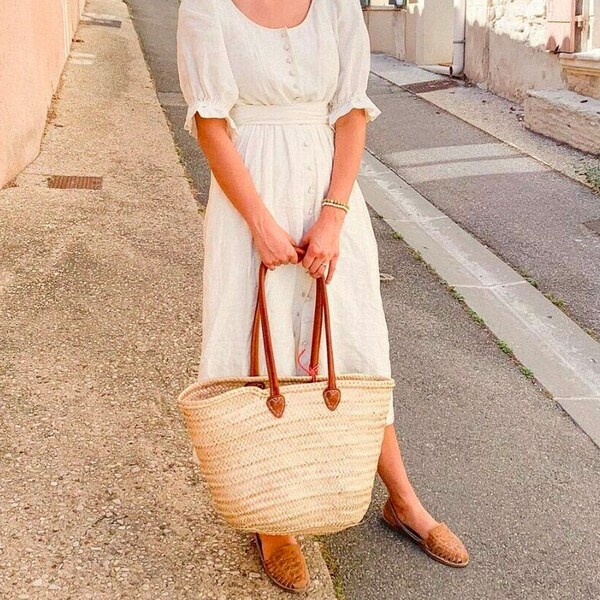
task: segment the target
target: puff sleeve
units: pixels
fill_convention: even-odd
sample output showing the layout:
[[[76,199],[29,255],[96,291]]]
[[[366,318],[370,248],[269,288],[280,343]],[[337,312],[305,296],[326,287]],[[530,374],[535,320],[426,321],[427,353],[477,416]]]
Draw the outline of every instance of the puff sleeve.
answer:
[[[236,133],[236,126],[230,115],[230,111],[237,100],[239,93],[230,65],[218,11],[217,0],[183,0],[179,9],[177,31],[177,63],[181,90],[188,107],[184,128],[193,136],[198,137],[194,118],[196,113],[205,118],[226,118],[230,137]]]
[[[331,105],[329,123],[332,127],[337,120],[354,108],[364,108],[368,122],[374,120],[381,112],[369,98],[366,93],[370,68],[370,46],[367,28],[363,16],[359,0],[335,0],[336,10],[337,37],[340,68],[337,86]]]

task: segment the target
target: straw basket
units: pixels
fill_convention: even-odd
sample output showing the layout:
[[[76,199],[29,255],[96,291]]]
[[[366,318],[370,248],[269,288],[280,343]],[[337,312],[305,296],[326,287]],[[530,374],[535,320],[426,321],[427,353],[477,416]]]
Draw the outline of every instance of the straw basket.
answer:
[[[386,419],[390,394],[394,386],[392,379],[364,374],[335,375],[326,288],[323,278],[318,278],[311,355],[311,372],[316,373],[322,325],[325,323],[328,376],[277,377],[267,313],[264,283],[267,268],[261,264],[251,346],[251,372],[249,377],[199,381],[181,392],[178,402],[216,510],[231,526],[240,531],[270,534],[321,534],[335,532],[355,525],[362,519],[369,505]],[[268,376],[258,376],[259,329],[261,325]]]

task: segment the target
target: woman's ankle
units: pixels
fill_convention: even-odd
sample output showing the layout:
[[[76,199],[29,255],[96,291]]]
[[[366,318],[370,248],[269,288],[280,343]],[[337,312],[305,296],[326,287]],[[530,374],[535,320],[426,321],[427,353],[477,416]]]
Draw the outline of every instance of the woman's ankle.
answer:
[[[258,534],[262,548],[263,555],[267,558],[277,549],[285,545],[293,544],[297,545],[298,543],[295,537],[286,535],[277,536]]]

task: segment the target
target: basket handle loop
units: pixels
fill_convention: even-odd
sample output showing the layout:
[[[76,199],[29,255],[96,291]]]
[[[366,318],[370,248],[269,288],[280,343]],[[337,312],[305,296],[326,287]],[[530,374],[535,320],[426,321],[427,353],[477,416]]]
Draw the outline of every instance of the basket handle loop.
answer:
[[[285,399],[280,390],[277,375],[267,310],[265,286],[265,279],[268,268],[262,262],[259,270],[257,299],[252,329],[250,353],[250,376],[259,376],[259,328],[262,329],[263,342],[268,375],[270,392],[266,405],[274,416],[279,417],[283,415],[285,407]],[[336,384],[331,334],[330,317],[326,286],[324,277],[316,278],[316,292],[310,363],[311,372],[318,373],[319,352],[323,322],[325,327],[328,373],[328,384],[323,393],[325,404],[332,411],[336,409],[340,401],[341,394]],[[305,252],[304,248],[296,247],[299,261],[303,257]]]

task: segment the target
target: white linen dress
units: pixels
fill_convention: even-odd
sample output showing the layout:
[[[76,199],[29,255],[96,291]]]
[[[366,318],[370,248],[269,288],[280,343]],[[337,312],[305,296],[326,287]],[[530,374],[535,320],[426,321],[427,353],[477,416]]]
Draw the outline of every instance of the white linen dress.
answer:
[[[363,108],[370,122],[381,112],[366,95],[370,61],[369,40],[359,0],[313,0],[305,19],[295,27],[269,28],[253,22],[230,0],[181,0],[177,38],[179,78],[183,94],[189,107],[185,127],[196,138],[195,116],[227,119],[229,134],[247,167],[259,194],[278,224],[298,242],[316,219],[330,183],[336,120],[354,108]],[[260,261],[248,227],[212,175],[204,223],[203,332],[198,379],[248,376],[250,339]],[[359,185],[355,182],[349,201],[350,209],[343,224],[337,268],[328,289],[336,372],[391,376],[388,332],[381,299],[377,248],[368,210]],[[301,265],[283,265],[267,273],[266,294],[278,375],[303,375],[309,360],[316,283]],[[326,356],[323,335],[319,373],[326,373]],[[388,423],[393,422],[393,404],[391,396]],[[261,348],[261,373],[266,371]]]

